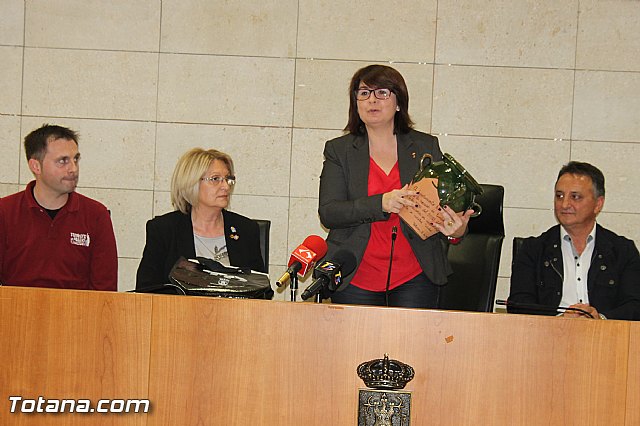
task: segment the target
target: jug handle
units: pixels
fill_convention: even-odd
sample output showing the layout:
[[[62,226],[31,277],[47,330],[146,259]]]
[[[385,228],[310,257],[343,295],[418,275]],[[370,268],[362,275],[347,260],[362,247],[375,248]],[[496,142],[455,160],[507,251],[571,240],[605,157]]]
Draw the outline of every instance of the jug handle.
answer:
[[[471,216],[471,217],[475,217],[479,216],[482,212],[482,208],[480,204],[479,204],[474,201],[469,207],[469,208],[474,210],[474,212]]]
[[[423,161],[428,158],[429,160],[429,164],[431,164],[433,162],[431,154],[426,153],[421,157],[420,162],[420,172],[422,172],[423,171],[425,166],[424,167]]]

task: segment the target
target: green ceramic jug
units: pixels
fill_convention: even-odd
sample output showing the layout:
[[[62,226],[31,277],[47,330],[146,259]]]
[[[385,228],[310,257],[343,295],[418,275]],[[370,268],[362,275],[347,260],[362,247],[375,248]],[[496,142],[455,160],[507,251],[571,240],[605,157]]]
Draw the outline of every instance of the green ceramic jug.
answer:
[[[413,179],[414,183],[424,178],[438,178],[438,185],[437,189],[441,206],[447,205],[456,212],[460,212],[470,209],[474,209],[473,218],[481,214],[482,210],[481,206],[475,202],[475,196],[483,194],[483,189],[458,161],[457,162],[450,154],[445,153],[442,161],[438,161],[434,162],[430,154],[424,154],[420,161],[420,168],[416,173]]]

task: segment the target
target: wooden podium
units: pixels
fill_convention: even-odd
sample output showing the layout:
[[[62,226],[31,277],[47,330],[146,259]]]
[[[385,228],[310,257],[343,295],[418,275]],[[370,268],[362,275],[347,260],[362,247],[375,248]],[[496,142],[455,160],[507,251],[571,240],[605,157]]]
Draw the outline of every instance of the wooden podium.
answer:
[[[416,374],[405,390],[412,391],[412,425],[640,425],[640,324],[620,321],[602,321],[518,315],[455,312],[177,296],[21,288],[0,286],[0,425],[289,425],[356,425],[358,389],[365,387],[355,372],[359,363],[388,355],[414,367]],[[91,414],[11,413],[9,395],[32,399],[138,399],[150,399],[150,413]]]

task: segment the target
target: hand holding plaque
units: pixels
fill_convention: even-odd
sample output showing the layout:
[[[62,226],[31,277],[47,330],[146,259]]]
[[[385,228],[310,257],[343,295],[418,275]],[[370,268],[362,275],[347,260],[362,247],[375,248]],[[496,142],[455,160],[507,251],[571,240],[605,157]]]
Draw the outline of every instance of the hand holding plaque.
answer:
[[[441,223],[443,220],[443,216],[440,210],[440,202],[437,190],[438,182],[438,178],[425,178],[409,185],[409,189],[415,191],[419,192],[419,195],[411,196],[411,200],[414,201],[416,206],[405,206],[400,210],[399,217],[409,226],[424,240],[437,233],[438,231],[433,225],[433,223]]]

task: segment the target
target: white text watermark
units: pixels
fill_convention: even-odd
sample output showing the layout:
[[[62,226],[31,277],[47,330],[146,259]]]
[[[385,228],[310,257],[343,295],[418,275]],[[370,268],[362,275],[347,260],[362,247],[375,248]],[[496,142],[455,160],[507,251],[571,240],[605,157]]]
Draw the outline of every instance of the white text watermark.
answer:
[[[20,396],[9,396],[9,401],[11,402],[10,413],[148,413],[150,410],[150,401],[147,399],[101,399],[94,405],[90,399],[47,399],[41,396],[36,399],[27,399]]]

